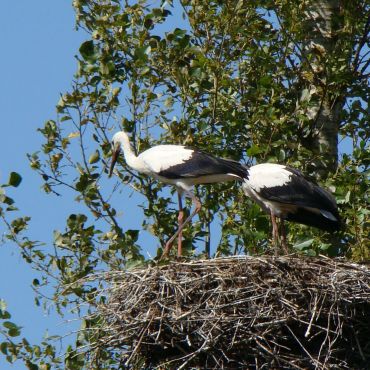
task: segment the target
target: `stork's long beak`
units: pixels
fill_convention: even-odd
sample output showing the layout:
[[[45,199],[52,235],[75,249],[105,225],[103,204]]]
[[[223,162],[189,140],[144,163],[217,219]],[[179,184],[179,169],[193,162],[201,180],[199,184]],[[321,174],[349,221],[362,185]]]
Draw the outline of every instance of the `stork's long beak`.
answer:
[[[116,163],[120,152],[120,148],[118,147],[119,148],[115,148],[111,149],[113,150],[112,156],[111,163],[109,171],[109,176],[108,174],[109,179],[111,177],[113,173],[114,167]]]

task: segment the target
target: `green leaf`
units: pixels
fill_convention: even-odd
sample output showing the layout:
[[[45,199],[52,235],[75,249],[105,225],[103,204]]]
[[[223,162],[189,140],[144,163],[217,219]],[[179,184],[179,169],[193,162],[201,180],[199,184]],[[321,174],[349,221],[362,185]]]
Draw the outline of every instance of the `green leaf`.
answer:
[[[7,307],[7,306],[6,302],[2,299],[0,299],[0,311],[5,311]]]
[[[327,243],[321,243],[319,246],[320,251],[324,251],[328,250],[331,246],[331,244]]]
[[[82,174],[80,177],[79,181],[77,182],[75,186],[77,191],[82,192],[86,189],[90,182],[89,177],[87,174]]]
[[[2,342],[0,345],[0,350],[4,355],[8,355],[7,354],[8,343],[6,342]]]
[[[0,310],[0,319],[5,320],[7,320],[11,318],[11,316],[9,312],[5,310]]]
[[[82,43],[79,49],[79,51],[82,57],[87,61],[91,63],[93,63],[97,60],[98,56],[98,51],[94,44],[94,43],[91,39],[90,41],[86,41]]]
[[[146,60],[148,53],[149,55],[151,51],[151,47],[149,46],[142,46],[144,47],[139,47],[135,49],[135,58],[139,60],[144,61]]]
[[[247,151],[247,155],[250,157],[252,157],[256,155],[257,154],[261,153],[263,151],[260,147],[256,145],[252,145]]]
[[[21,327],[18,326],[12,322],[8,321],[5,321],[3,324],[4,327],[8,329],[8,335],[14,337],[19,336],[21,333]]]
[[[39,366],[28,361],[27,362],[27,368],[30,370],[38,370],[40,369]]]
[[[305,89],[302,90],[301,95],[301,100],[303,101],[307,101],[309,100],[311,95],[309,90],[305,88]]]
[[[310,239],[305,241],[294,245],[293,248],[297,249],[302,251],[302,250],[306,249],[310,246],[311,246],[314,240],[315,239]]]
[[[68,121],[72,119],[70,116],[66,115],[64,117],[63,115],[60,119],[60,122]]]
[[[15,187],[18,187],[22,180],[22,178],[19,174],[15,172],[11,172],[10,175],[8,183],[8,185]]]
[[[172,107],[174,103],[174,101],[173,97],[169,96],[171,97],[167,97],[169,98],[165,99],[164,104],[166,107]]]
[[[17,325],[12,322],[8,321],[5,321],[3,324],[4,327],[8,329],[18,328]]]
[[[96,150],[89,158],[89,163],[92,164],[93,164],[99,161],[100,157],[100,154],[98,150]]]
[[[18,328],[13,328],[8,330],[8,335],[12,337],[16,337],[20,335],[21,333],[20,329]]]
[[[14,204],[14,200],[11,198],[3,194],[1,194],[0,197],[0,202],[1,202],[10,206],[13,204]]]
[[[314,250],[310,249],[306,249],[308,250],[305,250],[305,255],[310,256],[308,257],[313,257],[317,256],[317,254]]]
[[[281,162],[285,161],[286,155],[285,156],[285,151],[282,149],[280,149],[278,156],[279,161]]]

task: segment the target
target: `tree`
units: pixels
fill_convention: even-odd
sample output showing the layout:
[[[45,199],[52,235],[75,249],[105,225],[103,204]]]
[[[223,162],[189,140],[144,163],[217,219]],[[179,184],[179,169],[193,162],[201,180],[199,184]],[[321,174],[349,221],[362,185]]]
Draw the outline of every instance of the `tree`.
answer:
[[[116,191],[129,185],[144,197],[142,227],[157,237],[159,246],[173,233],[176,218],[170,195],[158,196],[164,186],[149,178],[141,177],[130,171],[122,160],[115,186],[105,180],[110,154],[110,136],[121,127],[131,133],[135,150],[140,151],[158,143],[182,143],[249,164],[269,161],[286,163],[300,169],[334,191],[347,227],[334,244],[324,233],[291,224],[289,241],[293,249],[308,254],[346,255],[358,260],[370,257],[366,232],[369,211],[365,196],[368,186],[369,154],[369,55],[370,7],[366,1],[289,1],[285,0],[247,1],[163,1],[155,5],[144,0],[132,3],[115,0],[74,0],[77,24],[92,36],[80,46],[76,76],[72,90],[63,94],[57,105],[57,118],[46,122],[40,131],[46,141],[40,151],[29,155],[30,165],[42,176],[46,193],[69,197],[72,191],[76,200],[86,206],[86,213],[69,215],[65,231],[55,233],[54,248],[59,252],[51,252],[26,237],[27,217],[9,220],[9,199],[4,194],[2,215],[9,228],[8,237],[19,245],[22,256],[44,276],[43,285],[56,281],[55,295],[51,298],[60,310],[88,301],[92,308],[97,286],[77,283],[96,270],[124,269],[144,261],[143,251],[148,247],[138,244],[139,230],[127,229],[124,217],[119,217],[123,203],[113,202]],[[245,198],[237,184],[225,184],[197,189],[204,206],[198,221],[185,230],[188,255],[192,255],[195,245],[210,251],[210,224],[217,213],[221,224],[221,237],[216,254],[259,253],[269,249],[269,222],[257,206]],[[20,351],[26,344],[10,346],[9,341],[3,341],[16,355],[34,364],[42,361]],[[81,368],[88,358],[72,355],[76,349],[70,348],[66,360],[71,368]],[[338,138],[351,148],[338,158]],[[102,354],[100,368],[112,368],[114,364]],[[76,347],[94,339],[83,335],[77,338]],[[92,327],[99,324],[86,320],[84,324]],[[52,356],[53,367],[60,360]]]

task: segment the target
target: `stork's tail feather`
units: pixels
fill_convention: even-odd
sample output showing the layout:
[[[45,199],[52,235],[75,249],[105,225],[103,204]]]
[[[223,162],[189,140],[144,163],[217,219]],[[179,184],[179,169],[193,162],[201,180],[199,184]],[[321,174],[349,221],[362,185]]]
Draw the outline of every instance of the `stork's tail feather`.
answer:
[[[330,218],[328,212],[324,211],[319,214],[313,212],[309,210],[302,208],[298,208],[295,213],[291,213],[287,215],[286,220],[299,223],[318,228],[325,231],[332,232],[339,231],[342,226],[341,221],[339,215],[334,215],[330,213]]]
[[[242,164],[236,161],[222,158],[221,160],[223,161],[224,165],[226,165],[230,173],[231,173],[239,177],[244,180],[248,177],[248,169]]]

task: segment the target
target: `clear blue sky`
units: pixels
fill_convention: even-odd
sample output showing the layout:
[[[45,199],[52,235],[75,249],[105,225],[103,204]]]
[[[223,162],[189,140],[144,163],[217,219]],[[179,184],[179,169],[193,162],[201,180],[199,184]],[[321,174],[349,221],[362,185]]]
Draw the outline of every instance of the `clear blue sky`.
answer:
[[[37,131],[47,120],[56,118],[55,106],[61,94],[69,90],[77,65],[75,57],[81,43],[90,38],[83,31],[75,31],[75,15],[70,1],[60,0],[56,1],[44,0],[7,1],[3,6],[0,15],[0,20],[2,27],[2,55],[0,59],[1,85],[0,93],[1,125],[2,130],[0,152],[2,160],[0,164],[0,184],[7,183],[10,171],[19,172],[23,178],[21,185],[16,189],[7,188],[7,194],[13,198],[20,209],[20,215],[33,216],[28,234],[33,240],[39,240],[51,244],[53,229],[64,230],[66,217],[71,213],[76,212],[74,200],[47,195],[41,190],[42,180],[29,166],[26,154],[38,151],[42,143],[42,136]],[[68,326],[51,308],[48,314],[34,304],[35,295],[31,287],[32,280],[38,276],[20,256],[17,247],[9,243],[1,243],[0,248],[0,298],[6,301],[14,323],[23,327],[21,334],[33,344],[39,344],[47,330],[50,335],[59,334],[63,335],[79,327],[78,321]],[[144,200],[139,197],[129,197],[132,190],[125,188],[118,196],[125,199],[125,210],[130,209],[130,217],[125,218],[125,228],[140,228],[142,220],[142,210],[136,205]],[[0,352],[0,370],[25,368],[20,362],[11,367]],[[145,245],[158,245],[158,240],[153,243],[144,243],[155,240],[147,231],[140,234],[140,240]],[[146,255],[155,254],[155,248],[151,248]],[[0,222],[0,233],[4,234],[4,227]],[[177,27],[180,22],[177,16]]]
[[[2,132],[0,150],[0,183],[7,183],[9,172],[16,171],[22,175],[24,181],[16,191],[8,190],[8,194],[14,198],[23,215],[32,215],[31,232],[32,238],[44,240],[46,234],[50,241],[53,228],[63,229],[66,217],[70,212],[68,203],[56,197],[47,196],[40,190],[41,180],[29,167],[26,154],[37,151],[41,143],[41,135],[36,131],[47,119],[55,118],[55,106],[61,93],[69,89],[76,67],[75,56],[82,41],[89,37],[81,31],[75,32],[75,15],[70,1],[60,0],[56,1],[44,0],[20,0],[3,2],[0,14],[0,22],[2,30],[2,51],[0,61],[1,84],[0,95],[1,126]],[[50,334],[67,332],[64,322],[51,311],[51,315],[45,315],[42,310],[34,306],[34,294],[30,286],[35,274],[21,258],[15,247],[10,244],[0,244],[0,297],[8,303],[8,309],[13,316],[12,321],[24,327],[22,334],[34,343],[39,342],[48,327]],[[19,362],[12,367],[6,363],[0,352],[0,370],[26,368]],[[0,223],[0,233],[5,231]]]
[[[65,221],[69,214],[75,212],[76,203],[71,199],[47,195],[41,190],[42,180],[29,166],[26,154],[38,151],[42,143],[42,135],[36,131],[49,119],[55,119],[56,115],[55,106],[61,94],[70,89],[72,79],[77,67],[75,56],[81,43],[90,38],[81,30],[75,31],[75,15],[70,1],[60,0],[56,1],[44,0],[20,0],[9,2],[3,5],[0,17],[3,33],[3,53],[0,59],[1,83],[0,95],[1,125],[2,130],[0,152],[2,160],[0,164],[0,184],[6,183],[10,172],[15,171],[22,175],[23,181],[17,189],[7,188],[7,194],[13,198],[20,209],[19,216],[28,215],[32,217],[28,234],[34,240],[39,240],[51,244],[53,229],[64,230]],[[16,246],[4,242],[0,247],[0,298],[7,302],[8,310],[12,315],[11,321],[23,327],[21,336],[27,338],[31,344],[38,344],[46,333],[63,335],[79,328],[78,322],[67,325],[64,319],[57,315],[51,306],[48,314],[34,305],[35,295],[31,287],[32,280],[38,276],[20,256]],[[130,218],[124,214],[124,228],[140,228],[142,220],[142,210],[136,205],[144,200],[139,196],[129,197],[133,190],[125,188],[116,196],[125,199],[125,210],[130,209]],[[24,365],[19,362],[11,366],[0,352],[0,370],[25,369]],[[142,245],[158,245],[159,241],[154,239],[147,231],[139,234]],[[155,248],[151,248],[146,255],[155,254]],[[0,221],[0,233],[4,234],[4,228]]]

